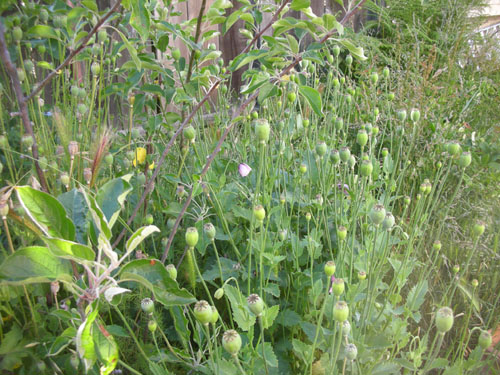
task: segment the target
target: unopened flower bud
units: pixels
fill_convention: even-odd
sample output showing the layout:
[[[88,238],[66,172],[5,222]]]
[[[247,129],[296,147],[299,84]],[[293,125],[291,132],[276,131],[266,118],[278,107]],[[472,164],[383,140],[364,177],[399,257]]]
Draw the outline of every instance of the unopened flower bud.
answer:
[[[420,111],[417,109],[412,109],[410,113],[410,119],[415,123],[419,121],[420,117]]]
[[[492,335],[487,331],[486,330],[482,330],[478,339],[478,343],[482,350],[483,349],[484,350],[489,348],[492,344]]]
[[[215,291],[214,296],[217,300],[221,299],[224,295],[224,290],[223,288],[219,288]]]

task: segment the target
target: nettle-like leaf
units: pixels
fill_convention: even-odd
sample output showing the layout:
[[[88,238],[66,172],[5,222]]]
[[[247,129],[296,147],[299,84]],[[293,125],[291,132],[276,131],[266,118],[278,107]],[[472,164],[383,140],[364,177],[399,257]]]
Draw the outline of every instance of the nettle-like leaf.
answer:
[[[233,313],[233,318],[239,326],[241,330],[247,331],[256,323],[256,318],[254,314],[249,311],[245,298],[241,294],[238,289],[230,285],[225,284],[223,288],[230,302]]]
[[[33,222],[39,227],[46,236],[63,238],[67,240],[74,241],[75,237],[75,226],[67,216],[64,206],[55,198],[48,194],[35,189],[29,186],[22,186],[15,188],[19,200],[24,209]]]
[[[49,248],[36,246],[19,249],[13,254],[7,257],[0,266],[0,282],[13,285],[21,285],[35,283],[58,281],[71,282],[71,267],[69,261],[62,259],[55,255]]]
[[[130,281],[138,283],[150,290],[154,295],[156,300],[167,307],[184,305],[192,303],[196,301],[195,297],[185,289],[179,287],[176,281],[170,278],[164,265],[159,260],[135,260],[130,262],[121,268],[119,274],[120,281]]]

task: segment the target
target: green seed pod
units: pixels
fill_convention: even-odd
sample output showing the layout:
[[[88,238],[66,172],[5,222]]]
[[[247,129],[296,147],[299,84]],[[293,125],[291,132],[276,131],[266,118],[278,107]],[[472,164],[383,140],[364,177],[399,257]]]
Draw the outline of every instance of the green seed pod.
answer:
[[[356,157],[355,159],[354,155],[350,155],[352,156],[350,157],[348,163],[347,161],[347,165],[350,167],[348,168],[354,168],[354,167],[356,164]]]
[[[341,76],[340,79],[340,84],[343,85],[344,85],[346,80],[344,76]]]
[[[213,306],[211,306],[212,312],[212,314],[210,322],[212,324],[216,324],[219,318],[219,314],[217,309]]]
[[[107,166],[109,166],[113,165],[114,159],[113,155],[111,153],[107,153],[109,154],[106,154],[104,158],[104,162],[105,162]]]
[[[98,76],[100,74],[101,68],[100,63],[97,62],[93,62],[91,66],[91,71],[94,76]]]
[[[177,271],[176,267],[172,264],[170,264],[166,266],[166,269],[168,274],[171,279],[176,280],[177,278]]]
[[[287,99],[290,103],[294,103],[296,99],[296,94],[293,92],[289,92],[287,95]]]
[[[339,156],[340,154],[340,159],[345,163],[349,161],[351,155],[350,151],[348,147],[343,147],[340,149]]]
[[[144,185],[146,180],[146,175],[145,177],[144,173],[141,173],[137,175],[137,183],[139,186],[143,186]]]
[[[344,336],[348,336],[351,330],[351,325],[349,321],[347,320],[345,320],[342,325],[342,335]]]
[[[484,233],[485,229],[485,223],[482,221],[477,221],[473,226],[472,231],[473,235],[475,238],[479,237]]]
[[[172,56],[175,61],[178,61],[179,60],[181,56],[181,52],[179,48],[176,48],[172,50]]]
[[[88,109],[86,105],[82,103],[81,103],[77,105],[77,110],[78,114],[82,115],[86,114]]]
[[[369,216],[374,225],[377,226],[381,224],[385,218],[386,214],[386,211],[383,205],[379,204],[375,204],[372,208],[369,214]]]
[[[12,32],[12,36],[14,41],[17,42],[21,41],[22,37],[23,37],[23,33],[22,29],[18,26],[17,26],[13,28]]]
[[[392,92],[391,92],[387,94],[387,98],[389,101],[393,101],[395,98],[395,94]]]
[[[462,153],[458,160],[458,163],[460,167],[464,168],[468,167],[471,163],[472,159],[471,157],[471,153],[466,151]]]
[[[355,344],[350,343],[345,346],[345,356],[348,360],[352,361],[355,359],[356,359],[358,351],[357,350],[357,346],[356,348]]]
[[[388,67],[384,67],[382,73],[383,77],[386,79],[388,79],[390,75],[390,71]]]
[[[148,323],[148,330],[152,333],[154,333],[156,331],[157,327],[158,326],[156,321],[154,320],[150,320]]]
[[[278,231],[278,237],[281,242],[285,241],[287,238],[287,230],[285,229]]]
[[[4,203],[0,203],[0,217],[2,218],[6,218],[9,212],[9,208],[8,204]]]
[[[208,239],[212,240],[214,239],[216,234],[216,230],[213,224],[212,223],[208,223],[204,225],[204,232]]]
[[[405,196],[404,198],[404,202],[407,207],[411,202],[411,198],[409,196]]]
[[[386,212],[386,215],[382,223],[382,228],[385,230],[391,230],[395,223],[395,219],[391,212]]]
[[[381,153],[383,157],[386,157],[388,154],[388,149],[385,147],[383,148]]]
[[[341,278],[334,280],[331,287],[332,289],[333,294],[337,296],[338,298],[344,292],[345,288],[345,284],[343,279]]]
[[[260,296],[256,294],[251,294],[247,299],[248,306],[251,312],[252,311],[257,317],[261,316],[264,310],[264,303]]]
[[[398,110],[396,114],[398,119],[402,122],[404,122],[406,120],[407,114],[406,110],[402,109],[400,110]]]
[[[338,132],[339,131],[343,128],[344,123],[343,118],[339,117],[338,116],[335,120],[335,124],[334,122],[335,128]]]
[[[141,302],[141,308],[143,311],[144,312],[148,314],[152,314],[154,311],[154,303],[152,299],[150,298],[144,298]]]
[[[347,303],[343,301],[337,301],[334,307],[333,312],[333,316],[334,320],[340,323],[343,323],[348,318],[349,310]]]
[[[337,229],[337,236],[340,241],[342,241],[346,239],[347,233],[347,228],[344,226],[339,226]]]
[[[441,307],[437,312],[435,318],[435,322],[437,330],[441,333],[445,333],[447,332],[452,328],[454,320],[453,311],[448,307]]]
[[[489,348],[492,344],[492,336],[488,331],[484,330],[482,330],[478,339],[478,343],[481,349],[485,350]]]
[[[349,94],[348,93],[345,97],[346,102],[347,104],[351,104],[352,102],[352,96]]]
[[[224,290],[223,288],[219,288],[215,291],[214,296],[217,300],[221,299],[224,295]]]
[[[356,139],[358,144],[362,147],[363,147],[367,144],[368,140],[368,137],[367,130],[363,129],[360,129],[357,134],[357,135]]]
[[[185,127],[183,130],[183,135],[186,139],[192,143],[194,143],[196,135],[196,131],[192,125]]]
[[[471,284],[473,288],[477,288],[479,284],[478,280],[477,279],[473,279],[471,282]]]
[[[340,162],[340,155],[338,150],[332,150],[330,154],[330,159],[332,163],[336,165],[337,164]]]
[[[334,60],[332,55],[328,53],[326,55],[327,60],[329,64],[332,64]],[[329,72],[329,75],[331,75],[331,72]]]
[[[346,64],[349,68],[352,65],[353,61],[353,57],[351,55],[347,55],[345,61]]]
[[[258,222],[262,222],[265,218],[266,214],[266,212],[263,206],[262,205],[258,205],[254,207],[253,212],[255,218]]]
[[[62,183],[64,186],[68,186],[70,182],[70,178],[68,174],[65,172],[63,172],[60,177],[61,184]]]
[[[196,319],[202,324],[207,324],[211,322],[213,311],[212,313],[212,308],[207,301],[203,300],[199,300],[195,305],[193,311],[193,313]]]
[[[447,149],[448,153],[452,156],[455,156],[461,153],[461,148],[460,144],[456,141],[450,141],[452,142],[448,143]]]
[[[308,119],[304,119],[303,122],[303,126],[306,128],[308,128],[310,124],[310,120]]]
[[[306,222],[307,221],[309,222],[310,221],[312,217],[310,212],[307,212],[305,215]]]
[[[335,45],[332,49],[332,51],[333,55],[337,58],[340,54],[340,47],[337,45]]]
[[[242,342],[240,335],[234,330],[229,330],[224,333],[222,340],[222,344],[224,348],[227,352],[233,356],[236,356],[241,348]]]
[[[412,109],[410,113],[410,119],[415,123],[419,121],[420,117],[420,111],[417,109]]]
[[[47,9],[43,8],[40,11],[39,16],[42,23],[46,23],[49,17],[49,15]]]
[[[366,272],[364,271],[359,271],[358,274],[358,280],[361,281],[365,280],[367,276]]]
[[[108,41],[108,37],[107,33],[105,29],[100,29],[98,33],[98,41],[103,44],[107,42]]]
[[[373,171],[373,165],[371,161],[369,160],[363,160],[360,166],[360,172],[361,176],[366,177],[372,176],[371,175]]]
[[[372,132],[373,126],[371,123],[367,123],[361,128],[365,130],[367,134],[370,134]],[[375,108],[376,111],[378,111],[378,108]],[[358,133],[359,135],[359,132]]]
[[[456,274],[460,271],[460,266],[457,264],[453,266],[453,273]]]
[[[327,147],[326,143],[323,140],[316,145],[316,150],[315,148],[317,155],[321,158],[323,158],[326,154],[328,150]]]
[[[339,79],[335,77],[332,81],[332,84],[334,88],[338,88],[340,85]]]
[[[46,46],[42,44],[40,44],[37,46],[37,50],[42,56],[46,51]]]
[[[336,268],[335,262],[333,261],[329,261],[325,264],[324,269],[324,271],[327,276],[327,277],[331,277],[335,272]]]
[[[378,81],[379,78],[378,73],[374,72],[370,75],[370,80],[373,85],[376,85]]]
[[[437,241],[434,241],[433,245],[433,249],[436,251],[440,251],[442,246],[441,242],[439,240],[435,240]]]
[[[299,168],[300,172],[303,174],[305,174],[307,171],[307,165],[305,163],[301,163],[301,164]]]
[[[146,225],[151,225],[153,224],[154,220],[153,216],[151,214],[147,214],[145,218]]]
[[[257,120],[255,123],[255,131],[258,141],[263,144],[267,142],[269,139],[270,133],[270,129],[269,122],[264,119],[260,119],[262,120]]]
[[[189,227],[186,231],[185,238],[186,242],[189,247],[194,248],[197,244],[199,239],[199,235],[198,230],[194,227]]]
[[[32,61],[30,60],[25,60],[24,63],[25,68],[26,72],[30,74],[32,73],[34,69],[34,65]]]

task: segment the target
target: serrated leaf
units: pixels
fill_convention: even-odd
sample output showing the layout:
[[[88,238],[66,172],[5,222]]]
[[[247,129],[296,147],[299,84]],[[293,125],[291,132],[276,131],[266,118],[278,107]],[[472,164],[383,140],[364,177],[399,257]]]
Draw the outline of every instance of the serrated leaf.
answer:
[[[377,364],[373,369],[370,375],[381,375],[398,374],[400,373],[401,367],[399,364],[391,362],[384,362]]]
[[[417,311],[425,300],[425,296],[428,290],[428,280],[421,280],[419,283],[413,286],[408,294],[407,299],[407,306],[410,311]]]
[[[279,312],[279,305],[276,305],[269,308],[266,308],[263,315],[263,324],[265,329],[266,329],[270,328],[273,324]]]
[[[239,326],[242,331],[247,331],[255,324],[256,320],[255,315],[250,312],[246,306],[246,301],[241,294],[238,289],[230,285],[225,284],[223,288],[230,302],[233,313],[233,318]]]
[[[275,322],[285,327],[289,327],[298,325],[302,321],[301,316],[294,311],[290,309],[286,309],[282,311],[281,311],[278,316]]]

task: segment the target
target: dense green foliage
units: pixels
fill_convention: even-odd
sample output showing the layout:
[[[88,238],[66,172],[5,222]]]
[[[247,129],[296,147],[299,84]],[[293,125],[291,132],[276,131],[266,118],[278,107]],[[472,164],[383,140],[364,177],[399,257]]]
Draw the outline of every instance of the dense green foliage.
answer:
[[[107,12],[88,0],[73,8],[61,0],[41,4],[29,1],[21,10],[10,0],[0,8],[10,58],[17,68],[17,77],[11,77],[6,63],[0,69],[0,160],[2,168],[0,283],[0,372],[8,374],[110,374],[119,369],[125,374],[368,374],[433,373],[456,374],[497,370],[491,335],[499,323],[498,254],[500,151],[498,132],[498,59],[481,53],[489,41],[476,40],[477,49],[470,48],[475,22],[468,17],[475,3],[464,1],[387,1],[387,8],[366,4],[379,17],[358,34],[338,23],[332,15],[314,16],[307,0],[291,0],[286,7],[303,13],[302,21],[279,14],[261,44],[225,63],[215,45],[215,31],[196,32],[200,21],[228,30],[238,18],[246,23],[241,32],[250,41],[265,24],[263,13],[273,14],[279,6],[243,1],[240,9],[226,18],[231,1],[216,0],[201,17],[176,24],[173,2],[125,1],[104,23],[81,52],[26,104],[34,135],[21,117],[11,78],[18,79],[25,98],[80,45]],[[231,73],[246,65],[241,92],[231,92]],[[307,35],[326,42],[306,45]],[[189,54],[173,46],[180,39]],[[34,167],[37,151],[41,172]]]

